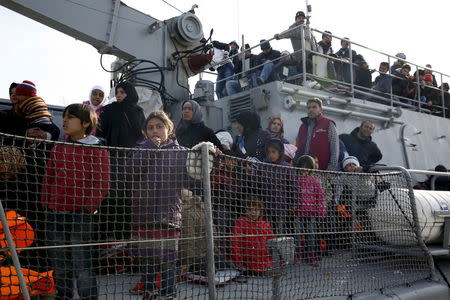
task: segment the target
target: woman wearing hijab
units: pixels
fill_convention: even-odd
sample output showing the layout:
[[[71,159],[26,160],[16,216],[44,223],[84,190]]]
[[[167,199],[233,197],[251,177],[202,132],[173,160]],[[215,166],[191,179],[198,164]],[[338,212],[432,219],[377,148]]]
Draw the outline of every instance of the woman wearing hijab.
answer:
[[[105,91],[103,87],[98,85],[94,86],[93,86],[90,92],[89,96],[89,100],[84,101],[83,104],[90,106],[96,113],[98,118],[99,117],[102,111],[103,107],[107,105],[108,100],[105,96]]]
[[[189,148],[191,148],[201,142],[210,142],[214,144],[220,151],[224,151],[223,147],[221,143],[216,136],[213,130],[208,127],[204,124],[201,108],[197,102],[192,100],[188,100],[183,103],[182,108],[182,118],[178,124],[176,131],[176,135],[179,145]]]
[[[289,144],[289,140],[288,142],[284,137],[284,124],[283,120],[279,117],[273,117],[271,118],[270,118],[267,130],[272,138],[281,140],[284,144]]]
[[[256,113],[248,111],[244,111],[239,114],[236,118],[237,123],[236,127],[240,134],[236,137],[236,141],[234,145],[232,150],[236,153],[238,157],[246,158],[247,157],[252,157],[257,159],[263,161],[265,157],[265,145],[268,139],[270,138],[269,133],[261,129],[260,118]]]
[[[138,99],[138,95],[133,85],[127,82],[120,82],[115,88],[115,92],[117,101],[105,106],[100,116],[100,124],[96,133],[97,137],[103,138],[105,141],[107,146],[120,147],[125,147],[129,148],[134,147],[139,140],[143,139],[141,128],[145,120],[145,116],[141,107],[137,105]]]
[[[115,88],[115,93],[117,101],[105,106],[100,115],[100,124],[97,129],[96,136],[104,139],[106,146],[130,148],[134,147],[136,143],[144,138],[141,130],[145,120],[145,118],[142,108],[137,105],[138,99],[138,95],[133,85],[127,82],[121,82]],[[103,235],[102,238],[119,240],[130,238],[131,213],[130,202],[126,194],[127,187],[124,176],[125,160],[128,154],[127,150],[110,149],[111,173],[111,187],[109,192],[109,196],[102,204],[100,211],[100,216],[101,222],[100,231]]]

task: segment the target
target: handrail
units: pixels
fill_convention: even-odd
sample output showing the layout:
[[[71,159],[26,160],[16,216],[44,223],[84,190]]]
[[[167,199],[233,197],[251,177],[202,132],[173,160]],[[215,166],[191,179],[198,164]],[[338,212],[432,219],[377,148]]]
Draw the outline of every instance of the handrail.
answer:
[[[411,169],[407,169],[408,172],[415,174],[429,175],[433,175],[433,176],[430,181],[430,188],[431,190],[435,190],[435,183],[437,178],[442,176],[443,177],[450,177],[450,173],[448,172],[427,171],[423,170]]]

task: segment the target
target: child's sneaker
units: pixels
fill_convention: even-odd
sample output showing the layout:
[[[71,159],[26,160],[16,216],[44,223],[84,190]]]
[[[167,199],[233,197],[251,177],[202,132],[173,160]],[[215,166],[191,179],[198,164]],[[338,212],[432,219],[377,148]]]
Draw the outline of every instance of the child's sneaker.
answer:
[[[143,294],[145,292],[144,287],[144,282],[142,278],[133,288],[129,290],[130,293],[135,294]]]
[[[302,260],[302,254],[300,253],[296,253],[295,256],[295,264],[301,264]]]
[[[309,255],[308,260],[308,264],[312,265],[313,266],[319,266],[320,259],[317,256],[313,255]]]

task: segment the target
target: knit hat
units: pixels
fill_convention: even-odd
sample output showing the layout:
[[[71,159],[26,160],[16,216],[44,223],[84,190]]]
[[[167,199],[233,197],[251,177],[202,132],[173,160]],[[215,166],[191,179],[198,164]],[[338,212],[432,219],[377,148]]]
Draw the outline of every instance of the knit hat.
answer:
[[[302,11],[298,11],[295,16],[295,18],[302,17],[306,17],[304,12]]]
[[[358,167],[360,166],[359,162],[357,158],[353,156],[347,156],[347,157],[343,159],[342,164],[343,168],[345,168],[348,164],[352,163],[356,165]]]
[[[37,92],[35,84],[33,82],[26,80],[25,80],[17,86],[15,92],[16,95],[22,95],[31,97],[35,97]]]
[[[263,50],[271,48],[270,42],[265,40],[260,40],[261,45],[260,46],[261,50]]]
[[[239,46],[235,40],[234,40],[230,42],[229,41],[229,45],[235,44],[238,49],[239,47]]]
[[[398,58],[402,59],[406,59],[406,55],[403,53],[397,53],[395,56]]]
[[[424,81],[433,82],[433,76],[430,74],[425,74],[424,77]]]

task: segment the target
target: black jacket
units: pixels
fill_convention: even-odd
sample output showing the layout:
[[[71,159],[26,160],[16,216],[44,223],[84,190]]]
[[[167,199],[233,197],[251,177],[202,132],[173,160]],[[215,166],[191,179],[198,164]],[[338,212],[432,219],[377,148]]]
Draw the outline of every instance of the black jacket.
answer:
[[[271,61],[275,60],[281,56],[281,54],[279,51],[275,50],[272,49],[270,53],[267,55],[263,52],[257,55],[257,62],[258,66],[260,64],[266,63],[265,62],[270,60]]]
[[[350,134],[341,134],[339,137],[345,145],[349,155],[357,157],[362,167],[367,167],[376,163],[382,158],[382,154],[375,142],[372,141],[371,137],[367,138],[366,140],[362,140],[357,137],[359,129],[357,126]]]
[[[222,151],[224,151],[221,143],[216,136],[213,130],[208,127],[202,122],[197,124],[191,124],[187,129],[183,130],[177,129],[176,133],[176,137],[179,145],[189,148],[191,148],[201,142],[211,142]]]
[[[27,121],[22,117],[15,114],[14,109],[0,111],[0,132],[10,134],[21,136],[25,136],[27,129],[34,128],[38,128],[49,133],[51,136],[51,140],[56,141],[59,139],[60,131],[59,127],[54,124],[52,119],[50,124],[37,124],[29,125]]]
[[[98,129],[96,133],[97,137],[104,139],[106,145],[116,147],[134,147],[139,140],[143,139],[142,131],[141,131],[145,118],[142,108],[137,105],[138,99],[137,92],[131,84],[126,82],[121,82],[115,88],[122,87],[128,96],[121,102],[114,102],[104,107],[100,116],[99,125]]]
[[[237,157],[243,158],[250,157],[254,157],[261,161],[263,161],[266,155],[265,150],[265,146],[270,137],[269,132],[265,131],[260,128],[260,129],[255,130],[247,133],[244,137],[246,153],[244,154],[241,150],[239,146],[239,137],[237,137],[235,142],[233,145],[232,149],[236,154]]]

